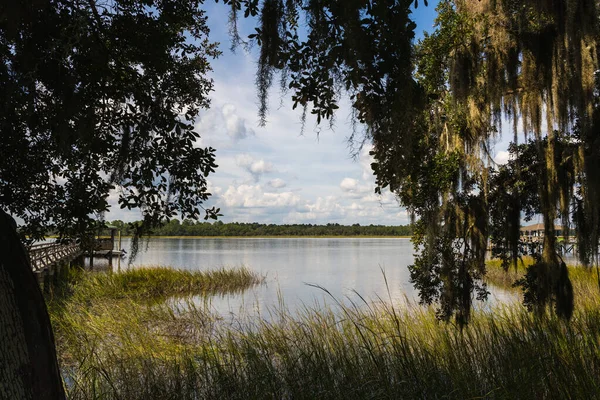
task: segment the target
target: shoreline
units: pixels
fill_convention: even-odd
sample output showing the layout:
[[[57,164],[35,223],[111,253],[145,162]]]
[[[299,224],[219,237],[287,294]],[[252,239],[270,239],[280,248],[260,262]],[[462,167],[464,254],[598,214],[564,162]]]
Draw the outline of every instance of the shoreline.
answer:
[[[190,284],[190,272],[148,269],[109,274],[84,275],[64,303],[58,301],[49,309],[57,339],[57,352],[64,380],[72,383],[66,387],[72,400],[92,398],[100,391],[108,397],[145,400],[174,394],[176,398],[237,399],[273,397],[319,398],[324,393],[341,394],[331,398],[483,398],[492,397],[501,399],[552,398],[558,388],[565,388],[557,397],[588,398],[597,391],[597,367],[593,360],[598,355],[596,330],[599,324],[597,284],[593,270],[588,276],[579,275],[573,282],[580,297],[570,329],[558,318],[538,318],[519,303],[473,311],[470,323],[460,330],[451,323],[441,323],[433,307],[397,307],[369,302],[365,308],[339,303],[340,315],[333,306],[306,308],[298,313],[287,311],[283,303],[275,310],[277,321],[245,320],[241,314],[228,322],[210,310],[210,302],[186,300],[181,294],[200,286],[205,280],[198,277],[196,286]],[[226,269],[211,274],[218,289],[234,279],[240,288],[245,284],[259,284],[260,277],[246,274],[225,275]],[[177,297],[180,302],[170,303],[168,297]],[[213,296],[209,291],[198,296]],[[364,385],[369,378],[373,385]]]
[[[181,236],[170,236],[154,235],[152,236],[143,236],[142,239],[150,239],[154,238],[163,239],[229,239],[227,238],[236,239],[277,239],[275,238],[288,239],[296,238],[303,239],[333,239],[337,238],[342,239],[358,239],[362,238],[367,239],[375,239],[379,238],[384,239],[411,239],[413,236],[378,236],[356,235],[351,236],[331,235],[279,235],[247,236],[187,236],[189,235]],[[46,239],[55,239],[58,237],[52,235],[44,237]],[[132,235],[122,235],[121,238],[127,238],[131,239]],[[109,238],[109,236],[101,236],[98,238]]]

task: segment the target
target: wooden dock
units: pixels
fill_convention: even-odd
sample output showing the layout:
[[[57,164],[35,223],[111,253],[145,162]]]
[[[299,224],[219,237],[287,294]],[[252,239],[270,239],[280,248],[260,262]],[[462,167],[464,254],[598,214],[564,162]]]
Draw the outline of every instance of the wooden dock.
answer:
[[[90,257],[90,267],[93,267],[93,258],[104,258],[109,259],[109,266],[112,266],[112,258],[118,257],[120,267],[120,260],[125,254],[125,250],[116,250],[112,249],[112,242],[97,240],[96,249],[91,252],[83,250],[79,244],[75,243],[58,243],[54,242],[37,244],[33,245],[28,248],[28,253],[32,269],[43,289],[47,290],[49,283],[53,276],[58,275],[62,266],[69,265],[71,262],[79,257]],[[83,267],[83,259],[80,262]]]
[[[522,255],[542,254],[545,228],[543,223],[531,224],[533,225],[523,226],[520,228],[519,251]],[[557,239],[556,246],[556,250],[562,255],[570,254],[575,255],[577,251],[577,242],[574,231],[570,230],[568,238],[565,236],[566,230],[563,226],[554,224],[554,233]]]
[[[66,265],[78,257],[82,256],[83,252],[79,244],[73,243],[43,243],[29,247],[28,251],[31,267],[40,285],[44,290],[48,289],[51,278],[58,273],[63,265]]]
[[[71,261],[81,255],[83,254],[79,244],[44,243],[31,246],[29,249],[29,256],[31,265],[34,272],[35,273],[50,269],[56,265]]]
[[[124,250],[94,250],[93,252],[93,256],[96,257],[110,258],[115,257],[124,257],[126,253]],[[86,256],[89,257],[91,253],[85,253]]]

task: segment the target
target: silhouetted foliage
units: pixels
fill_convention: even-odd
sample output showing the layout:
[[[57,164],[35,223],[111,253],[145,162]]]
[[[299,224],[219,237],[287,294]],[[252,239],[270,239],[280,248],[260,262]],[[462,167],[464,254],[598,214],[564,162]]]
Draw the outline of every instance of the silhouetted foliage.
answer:
[[[179,214],[186,218],[199,219],[201,206],[209,196],[206,177],[216,169],[214,149],[195,146],[199,136],[194,130],[193,121],[201,109],[208,107],[212,81],[206,78],[210,59],[219,55],[216,46],[208,41],[204,14],[199,0],[83,0],[9,0],[0,3],[0,208],[23,221],[21,238],[40,239],[48,229],[56,231],[62,237],[75,237],[85,243],[108,207],[108,195],[114,193],[121,208],[140,208],[144,220],[135,226],[135,237]],[[62,384],[56,365],[52,332],[42,296],[23,250],[19,259],[3,252],[0,272],[5,300],[0,306],[2,318],[0,324],[12,330],[1,338],[2,394],[24,398],[62,398]],[[4,223],[1,227],[3,237],[16,236],[14,231]],[[217,217],[219,209],[206,209],[206,217]]]
[[[599,68],[598,40],[599,32],[597,2],[575,0],[551,1],[440,0],[435,31],[413,44],[415,24],[410,18],[411,6],[418,5],[411,0],[383,1],[354,0],[349,2],[284,0],[229,1],[234,16],[239,8],[260,15],[259,25],[250,38],[261,46],[257,76],[261,120],[265,120],[268,89],[279,71],[282,88],[291,90],[292,104],[316,115],[317,122],[333,119],[342,94],[351,98],[353,120],[365,125],[364,141],[373,140],[377,193],[388,186],[417,220],[414,237],[417,254],[410,273],[424,303],[438,302],[441,319],[456,317],[459,323],[467,323],[473,295],[485,299],[486,287],[479,282],[485,271],[485,258],[490,232],[504,247],[504,254],[515,261],[521,213],[539,212],[543,215],[545,230],[540,272],[553,288],[562,280],[561,265],[556,254],[554,222],[560,218],[567,229],[573,213],[579,244],[579,256],[586,265],[598,254],[600,226],[600,194],[597,72]],[[538,153],[531,159],[519,155],[511,173],[497,169],[490,153],[506,119],[512,124],[515,146],[518,139],[518,123],[522,124],[521,132],[534,142],[529,151]],[[553,297],[539,308],[552,303],[558,307],[558,297]],[[564,153],[560,143],[570,144]],[[301,18],[308,25],[300,27]],[[560,312],[566,318],[571,312]]]
[[[214,149],[194,146],[199,136],[194,130],[193,121],[201,109],[208,107],[212,81],[206,77],[210,59],[219,55],[216,46],[208,41],[206,19],[199,0],[157,1],[126,0],[102,1],[43,0],[2,2],[0,9],[0,130],[2,137],[0,151],[0,207],[24,221],[21,232],[36,240],[49,228],[64,236],[84,236],[108,208],[108,195],[113,191],[121,208],[140,208],[144,219],[137,227],[138,234],[167,220],[178,212],[186,218],[200,219],[200,206],[209,197],[205,178],[216,169]],[[216,217],[218,210],[208,209],[206,216]]]

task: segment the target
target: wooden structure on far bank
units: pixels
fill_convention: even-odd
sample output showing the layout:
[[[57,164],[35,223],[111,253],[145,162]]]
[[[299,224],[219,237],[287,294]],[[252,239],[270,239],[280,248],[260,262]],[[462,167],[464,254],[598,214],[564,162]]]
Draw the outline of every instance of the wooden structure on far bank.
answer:
[[[520,227],[520,232],[521,240],[526,241],[542,241],[544,236],[544,224],[540,223]],[[555,237],[562,237],[564,228],[560,225],[554,225]]]
[[[521,253],[526,254],[539,254],[542,250],[544,235],[544,224],[540,223],[524,226],[520,228],[520,243]],[[557,249],[561,254],[574,253],[576,250],[577,243],[575,237],[574,232],[569,232],[568,239],[565,235],[565,229],[560,225],[555,225],[554,227],[555,235],[557,239]]]

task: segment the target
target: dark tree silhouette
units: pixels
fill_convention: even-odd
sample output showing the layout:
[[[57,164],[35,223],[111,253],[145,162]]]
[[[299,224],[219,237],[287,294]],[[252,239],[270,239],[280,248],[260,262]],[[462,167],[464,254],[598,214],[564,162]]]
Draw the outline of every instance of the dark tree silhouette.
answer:
[[[50,228],[63,236],[76,237],[93,225],[95,217],[108,209],[107,195],[115,189],[121,208],[141,208],[144,226],[155,226],[179,212],[186,218],[198,219],[201,215],[199,207],[208,197],[205,178],[216,168],[214,149],[193,146],[199,136],[193,129],[193,121],[200,109],[208,107],[212,81],[204,77],[209,70],[209,59],[218,55],[215,45],[208,42],[204,14],[199,8],[201,1],[98,1],[42,0],[18,2],[5,2],[0,10],[0,127],[2,134],[0,165],[0,207],[24,221],[21,231],[37,239]]]
[[[108,209],[108,195],[114,190],[121,208],[140,208],[143,221],[135,227],[137,235],[177,214],[196,220],[203,216],[216,218],[219,209],[212,208],[201,214],[202,203],[209,197],[205,179],[216,167],[214,149],[197,147],[193,121],[201,109],[208,107],[212,81],[206,78],[210,59],[219,55],[216,46],[208,41],[204,13],[200,9],[201,1],[191,0],[166,1],[158,0],[26,0],[0,2],[0,208],[23,221],[20,231],[21,238],[37,239],[50,229],[64,237],[84,239],[94,227],[99,216]],[[64,397],[57,368],[51,328],[43,300],[13,226],[3,211],[0,220],[0,331],[0,398],[40,399]]]
[[[0,374],[0,399],[54,399],[65,398],[55,350],[53,334],[49,318],[41,292],[28,260],[25,250],[17,234],[15,221],[0,209],[0,291]]]

